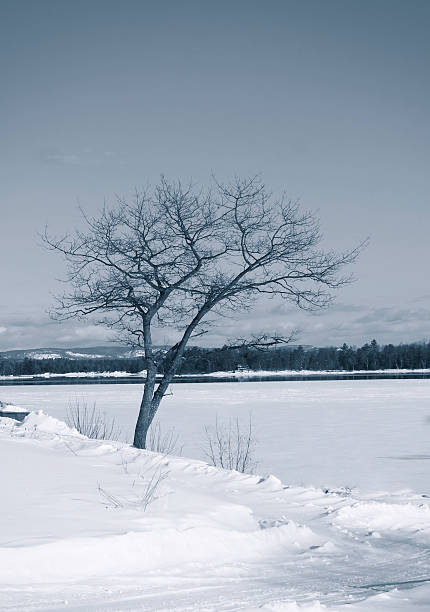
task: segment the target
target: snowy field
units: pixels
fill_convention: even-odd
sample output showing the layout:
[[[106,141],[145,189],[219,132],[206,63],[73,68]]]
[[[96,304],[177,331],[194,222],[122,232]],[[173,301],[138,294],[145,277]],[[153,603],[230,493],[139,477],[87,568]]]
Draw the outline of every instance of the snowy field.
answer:
[[[274,473],[285,482],[323,487],[356,487],[368,491],[412,489],[419,493],[430,493],[430,379],[395,380],[311,381],[177,384],[170,387],[172,394],[165,397],[158,416],[165,431],[173,427],[179,436],[184,456],[203,459],[204,425],[213,425],[217,416],[222,422],[237,416],[245,426],[251,412],[257,445],[258,473]],[[30,410],[43,410],[54,417],[64,420],[69,403],[77,398],[86,400],[89,405],[96,404],[109,418],[115,416],[125,441],[131,441],[142,389],[137,384],[99,385],[21,386],[0,388],[0,400],[12,402]]]
[[[173,426],[184,442],[183,456],[202,457],[202,428],[218,419],[238,416],[245,424],[251,410],[257,442],[258,477],[217,470],[193,459],[169,457],[136,450],[126,444],[89,441],[52,417],[32,413],[22,425],[0,418],[0,460],[2,467],[0,518],[0,610],[80,610],[207,611],[348,612],[422,612],[430,610],[430,434],[430,380],[364,380],[356,381],[175,384],[159,415],[164,429]],[[131,433],[139,399],[139,385],[50,386],[0,388],[1,400],[63,419],[69,402],[78,396],[117,417],[124,432]],[[160,477],[160,483],[148,506],[145,501],[150,484]]]

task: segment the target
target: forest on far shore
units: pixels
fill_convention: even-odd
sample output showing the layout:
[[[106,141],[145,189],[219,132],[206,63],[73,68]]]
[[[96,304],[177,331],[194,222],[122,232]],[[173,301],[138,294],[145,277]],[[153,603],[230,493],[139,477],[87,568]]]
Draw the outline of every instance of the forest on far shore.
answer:
[[[234,371],[238,369],[261,370],[338,370],[415,369],[430,368],[430,342],[380,346],[375,339],[361,347],[355,347],[345,344],[341,347],[309,348],[287,346],[265,350],[247,347],[233,348],[226,346],[219,348],[204,348],[195,346],[191,347],[185,352],[179,372],[181,374],[200,374],[218,371]],[[47,373],[64,374],[72,372],[112,372],[117,371],[137,373],[145,369],[145,361],[143,357],[129,358],[90,358],[68,359],[64,358],[48,359],[8,359],[0,357],[0,375],[39,375]]]

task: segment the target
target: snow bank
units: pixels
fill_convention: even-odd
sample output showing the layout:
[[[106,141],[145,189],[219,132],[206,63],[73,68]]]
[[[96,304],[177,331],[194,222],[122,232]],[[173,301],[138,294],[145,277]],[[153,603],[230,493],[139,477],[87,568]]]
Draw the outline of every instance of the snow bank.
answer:
[[[9,430],[8,452],[19,467],[15,468],[15,477],[32,484],[35,499],[47,509],[46,513],[29,512],[27,518],[40,540],[49,540],[42,544],[19,537],[15,540],[9,529],[6,540],[13,545],[0,547],[0,582],[14,584],[80,580],[90,577],[148,571],[190,563],[209,564],[249,562],[291,554],[295,555],[324,543],[312,530],[293,521],[285,521],[261,525],[249,507],[213,494],[208,490],[221,472],[201,462],[163,457],[154,453],[133,449],[124,444],[89,440],[62,422],[39,411],[28,415],[22,423]],[[164,475],[157,514],[144,512],[143,497],[147,484],[162,471]],[[63,515],[65,537],[53,532],[49,516],[50,510]],[[259,481],[257,477],[250,478],[268,489],[279,488],[279,481],[273,477]],[[195,472],[209,480],[200,492],[193,487]],[[103,535],[86,537],[91,530],[93,522],[98,522]],[[68,507],[49,497],[56,493],[60,498],[66,488]],[[74,502],[80,498],[86,498],[86,513],[75,515],[73,507],[79,512],[82,506]],[[9,483],[12,497],[18,495],[13,480]],[[112,511],[116,514],[114,521],[122,527],[112,529]],[[237,484],[251,477],[236,475]],[[32,462],[21,460],[27,455],[34,455]],[[65,478],[65,487],[59,487],[57,480]],[[231,473],[223,473],[222,477],[228,480]],[[56,478],[51,480],[53,464]],[[7,502],[1,509],[7,510]],[[100,518],[104,514],[104,525]]]
[[[430,508],[428,504],[423,504],[417,505],[409,503],[405,504],[381,503],[374,502],[370,503],[359,503],[355,505],[342,508],[339,511],[334,522],[339,525],[344,527],[356,529],[377,530],[379,531],[388,530],[392,531],[401,529],[414,531],[421,530],[430,532]]]
[[[22,547],[11,549],[0,549],[0,581],[8,584],[65,582],[118,574],[139,573],[180,566],[187,563],[216,565],[243,562],[253,563],[293,552],[298,553],[319,544],[318,538],[307,528],[291,524],[264,530],[243,532],[195,526],[186,530],[175,528],[153,528],[146,532],[131,532],[121,535],[94,538],[64,540],[39,546]]]
[[[34,436],[41,433],[50,433],[52,434],[78,437],[85,438],[74,429],[69,427],[66,423],[46,414],[42,410],[35,412],[31,412],[24,420],[17,430],[16,434],[20,436]]]
[[[61,609],[66,601],[69,610],[133,609],[150,611],[259,610],[277,612],[378,612],[383,610],[420,612],[430,608],[430,589],[426,585],[404,591],[402,586],[415,587],[430,572],[429,557],[417,535],[430,530],[430,508],[416,499],[361,499],[355,492],[348,495],[306,487],[286,487],[275,476],[261,477],[220,470],[198,461],[137,450],[123,443],[88,439],[60,421],[39,411],[28,415],[21,424],[0,418],[0,464],[2,468],[2,496],[0,506],[0,609],[15,610]],[[368,537],[375,529],[380,537]],[[375,590],[385,591],[375,596]]]

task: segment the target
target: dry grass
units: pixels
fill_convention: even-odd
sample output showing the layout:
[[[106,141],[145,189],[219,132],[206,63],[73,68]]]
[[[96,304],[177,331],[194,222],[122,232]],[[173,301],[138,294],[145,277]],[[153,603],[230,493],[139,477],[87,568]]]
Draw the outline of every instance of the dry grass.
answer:
[[[66,418],[66,422],[68,426],[74,428],[80,433],[88,437],[93,439],[114,440],[118,440],[121,434],[121,430],[117,425],[114,417],[108,420],[105,413],[102,413],[97,407],[95,402],[92,406],[89,406],[85,399],[80,398],[76,398],[69,403]]]
[[[181,455],[183,447],[178,445],[179,435],[175,433],[174,427],[166,432],[163,432],[160,422],[156,420],[151,426],[148,432],[146,449],[165,455]]]
[[[225,469],[238,471],[244,473],[253,473],[256,467],[257,463],[254,458],[256,442],[253,435],[252,424],[252,419],[250,415],[247,427],[242,429],[238,417],[235,420],[229,419],[228,423],[220,423],[217,417],[214,428],[205,427],[206,441],[206,445],[204,449],[205,456],[211,465]]]

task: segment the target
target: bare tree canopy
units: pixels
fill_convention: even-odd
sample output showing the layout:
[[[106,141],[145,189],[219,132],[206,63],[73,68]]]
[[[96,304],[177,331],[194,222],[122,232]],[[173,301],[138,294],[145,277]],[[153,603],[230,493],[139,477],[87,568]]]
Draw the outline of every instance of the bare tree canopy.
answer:
[[[277,199],[272,196],[258,178],[238,179],[227,185],[214,182],[212,189],[205,191],[162,179],[155,189],[136,194],[132,203],[119,199],[115,208],[104,208],[97,218],[85,218],[86,230],[55,239],[45,232],[44,240],[48,248],[63,254],[67,262],[70,291],[59,298],[55,313],[57,318],[97,316],[100,323],[117,329],[123,341],[144,348],[147,376],[134,439],[135,447],[144,448],[148,429],[174,375],[190,338],[206,332],[217,316],[233,311],[248,309],[259,295],[279,296],[301,308],[318,309],[326,306],[332,299],[333,291],[349,281],[351,277],[342,275],[343,268],[355,260],[363,245],[343,253],[321,250],[319,224],[314,215],[300,210],[298,205],[284,197]],[[180,330],[180,340],[161,355],[153,346],[152,333],[154,326],[173,327]],[[278,336],[263,336],[266,346],[284,341]],[[163,375],[157,385],[156,376],[161,364]]]

